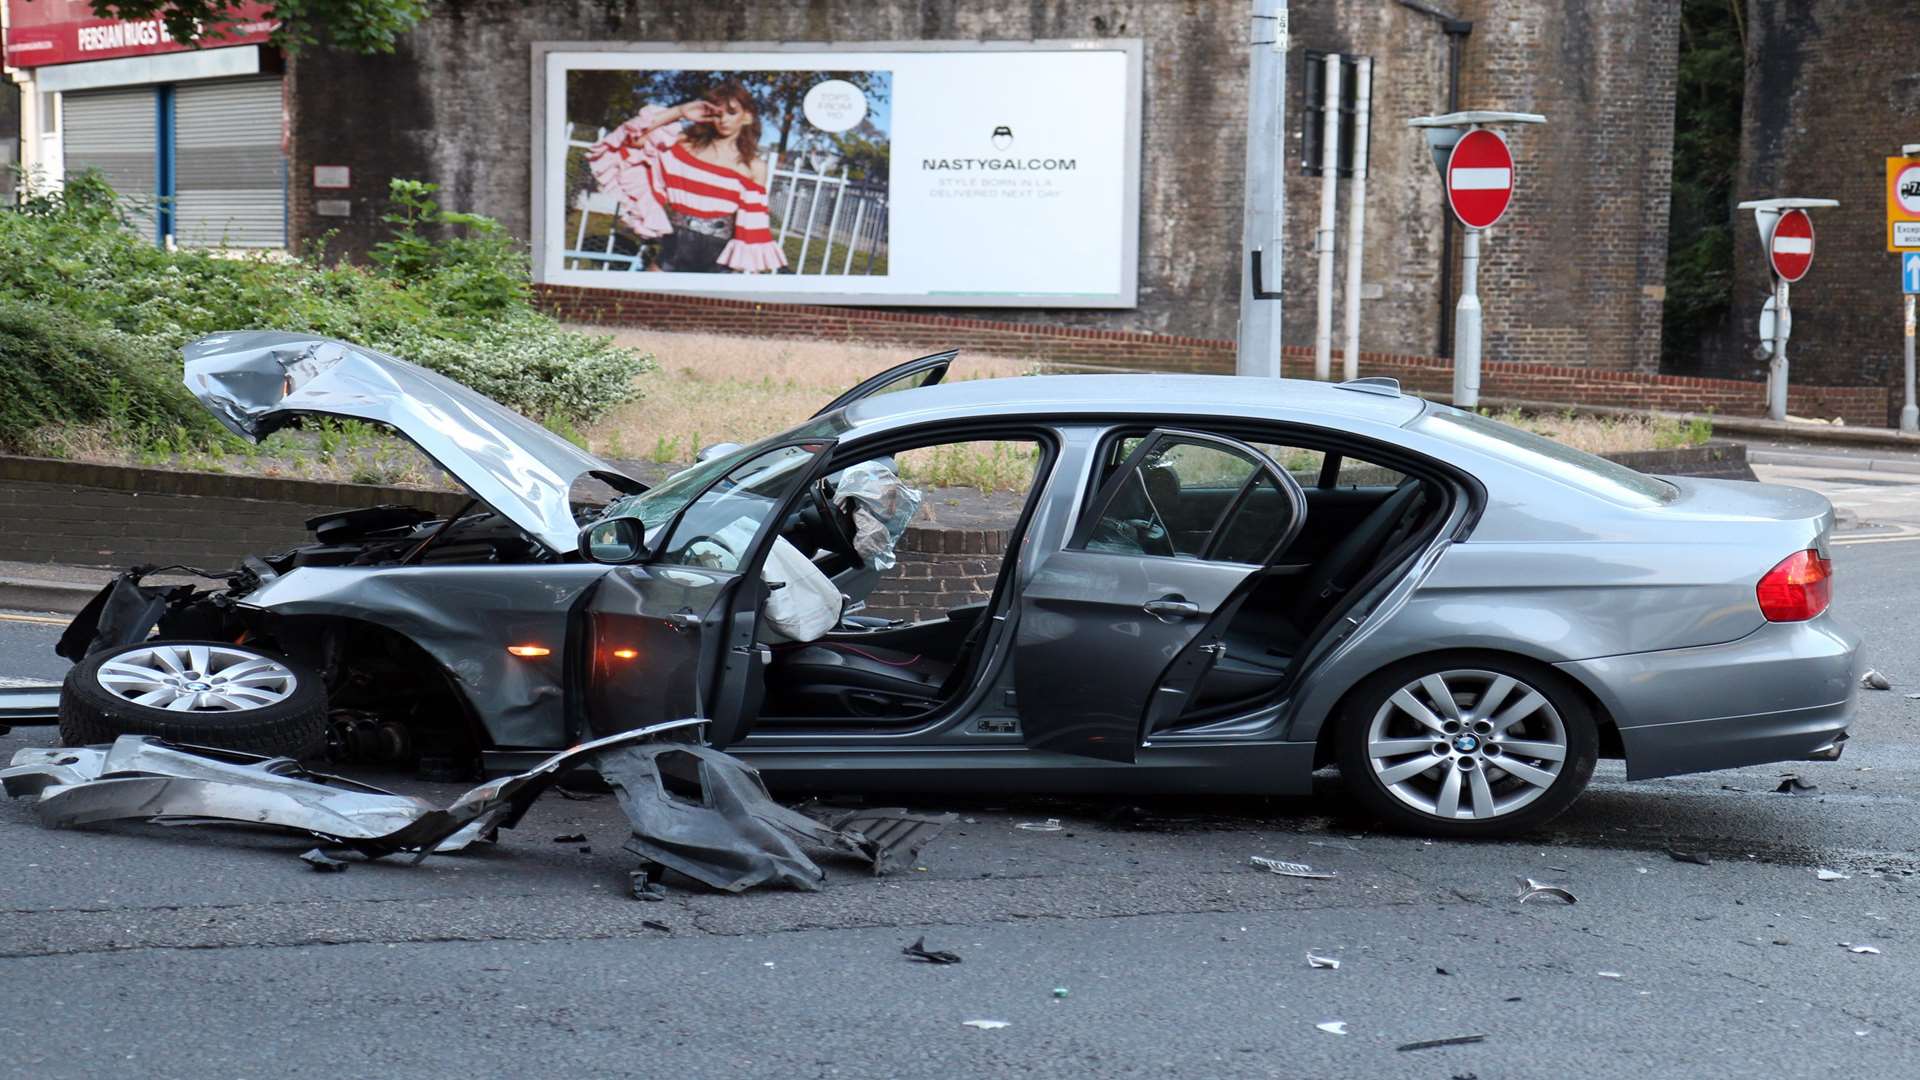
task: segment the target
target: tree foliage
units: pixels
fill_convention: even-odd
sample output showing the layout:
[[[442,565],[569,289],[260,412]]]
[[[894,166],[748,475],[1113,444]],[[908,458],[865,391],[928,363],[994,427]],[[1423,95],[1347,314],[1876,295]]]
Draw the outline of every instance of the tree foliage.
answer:
[[[425,0],[269,0],[270,17],[279,23],[270,40],[287,51],[297,51],[301,46],[322,43],[357,53],[391,53],[399,37],[414,27],[425,16]],[[247,14],[248,0],[89,0],[96,17],[135,21],[159,18],[174,41],[190,45],[215,44],[228,35],[232,23]]]
[[[1696,365],[1703,337],[1721,327],[1731,311],[1734,258],[1734,183],[1739,161],[1746,61],[1741,0],[1683,0],[1676,91],[1676,106],[1663,337],[1663,362],[1682,369]]]

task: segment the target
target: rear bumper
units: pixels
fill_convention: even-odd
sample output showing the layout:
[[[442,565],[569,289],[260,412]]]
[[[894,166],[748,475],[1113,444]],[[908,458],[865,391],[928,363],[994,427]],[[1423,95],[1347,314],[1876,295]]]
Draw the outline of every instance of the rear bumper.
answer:
[[[1624,745],[1628,778],[1638,779],[1811,758],[1831,760],[1851,721],[1859,692],[1858,638],[1826,614],[1803,623],[1770,623],[1739,640],[1718,645],[1616,656],[1557,665],[1592,690],[1616,722]]]

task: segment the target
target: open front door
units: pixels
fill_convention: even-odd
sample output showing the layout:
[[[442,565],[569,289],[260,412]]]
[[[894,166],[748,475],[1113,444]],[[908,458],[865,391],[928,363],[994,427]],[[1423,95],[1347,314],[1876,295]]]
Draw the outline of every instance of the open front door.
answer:
[[[1031,747],[1119,761],[1134,761],[1154,698],[1162,692],[1183,694],[1194,675],[1170,670],[1254,573],[1296,536],[1303,519],[1303,498],[1297,484],[1265,455],[1241,442],[1204,433],[1164,429],[1137,440],[1100,486],[1065,548],[1048,556],[1022,595],[1015,659],[1017,700],[1027,741]]]
[[[921,357],[889,369],[867,379],[837,397],[815,413],[816,417],[844,407],[858,400],[878,394],[935,385],[943,380],[959,351],[956,349]]]
[[[645,528],[649,554],[642,565],[619,565],[600,581],[587,604],[576,669],[583,674],[586,727],[590,735],[599,736],[667,720],[701,715],[709,719],[707,742],[721,748],[743,736],[750,725],[769,653],[753,636],[767,591],[758,574],[784,513],[826,463],[833,440],[809,440],[721,458],[617,505],[616,516],[639,518]]]

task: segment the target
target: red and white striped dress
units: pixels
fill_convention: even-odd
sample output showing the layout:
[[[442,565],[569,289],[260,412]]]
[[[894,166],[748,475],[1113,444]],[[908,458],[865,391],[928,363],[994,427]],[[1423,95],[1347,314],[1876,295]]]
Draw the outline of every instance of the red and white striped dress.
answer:
[[[698,158],[685,144],[682,124],[662,122],[663,108],[645,105],[638,115],[608,133],[586,151],[587,164],[600,189],[619,198],[619,220],[641,238],[657,238],[673,232],[667,209],[693,217],[733,220],[733,235],[716,261],[729,269],[750,272],[774,271],[788,264],[771,231],[767,190],[748,175]]]

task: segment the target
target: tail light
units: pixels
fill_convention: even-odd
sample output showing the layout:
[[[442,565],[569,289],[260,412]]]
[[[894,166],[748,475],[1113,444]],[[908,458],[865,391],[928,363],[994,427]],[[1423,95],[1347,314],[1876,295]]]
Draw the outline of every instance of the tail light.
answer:
[[[1797,551],[1780,562],[1759,581],[1756,589],[1759,606],[1766,619],[1775,622],[1803,621],[1817,616],[1829,606],[1831,599],[1831,562],[1816,550]]]

